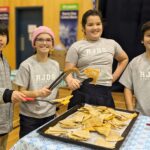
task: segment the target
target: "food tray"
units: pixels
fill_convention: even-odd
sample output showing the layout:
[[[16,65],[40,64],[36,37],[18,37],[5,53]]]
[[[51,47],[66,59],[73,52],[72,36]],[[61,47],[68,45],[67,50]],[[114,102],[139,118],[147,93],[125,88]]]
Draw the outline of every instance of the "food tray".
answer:
[[[72,108],[60,116],[56,118],[40,128],[37,132],[42,135],[49,138],[54,139],[65,142],[75,144],[86,147],[94,149],[105,150],[116,150],[120,148],[123,143],[123,142],[127,136],[130,130],[134,124],[139,114],[140,113],[136,112],[137,114],[137,116],[130,121],[128,125],[125,129],[121,135],[122,136],[125,138],[121,141],[119,141],[115,144],[115,148],[111,149],[113,148],[108,148],[93,144],[94,143],[87,143],[83,141],[79,141],[75,140],[65,137],[52,135],[50,134],[46,134],[45,132],[49,127],[53,127],[55,125],[60,121],[68,117],[77,111],[79,111],[77,110],[85,105],[86,104],[79,104],[81,105],[77,105]],[[115,109],[115,110],[123,112],[132,113],[133,113],[135,112],[118,109]]]

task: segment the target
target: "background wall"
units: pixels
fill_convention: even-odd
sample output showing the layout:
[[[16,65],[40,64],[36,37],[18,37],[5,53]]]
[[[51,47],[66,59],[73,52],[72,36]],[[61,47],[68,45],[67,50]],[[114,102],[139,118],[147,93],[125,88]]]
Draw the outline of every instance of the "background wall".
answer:
[[[0,0],[0,6],[9,6],[9,28],[10,34],[9,32],[10,40],[10,41],[7,47],[5,48],[4,53],[4,54],[7,58],[11,67],[11,69],[15,69],[16,67],[16,46],[15,42],[16,36],[16,30],[15,32],[16,22],[15,9],[19,7],[36,7],[38,6],[43,7],[43,25],[45,25],[52,28],[55,34],[56,39],[56,45],[60,43],[59,38],[60,20],[59,16],[60,8],[60,4],[70,4],[75,3],[79,4],[78,24],[77,31],[77,39],[79,39],[83,37],[82,32],[81,22],[82,14],[87,10],[92,8],[93,6],[92,0],[23,0]]]
[[[141,45],[141,25],[147,21],[150,21],[150,0],[114,0],[116,1],[110,0],[100,0],[99,6],[99,10],[101,10],[104,18],[104,29],[103,36],[107,38],[111,38],[115,40],[119,43],[129,56],[129,60],[131,60],[138,55],[146,51],[144,47],[142,43]],[[113,90],[116,91],[122,91],[124,87],[120,85],[118,81],[113,84]],[[117,65],[116,61],[114,61],[114,63],[113,67],[115,71],[115,69]]]

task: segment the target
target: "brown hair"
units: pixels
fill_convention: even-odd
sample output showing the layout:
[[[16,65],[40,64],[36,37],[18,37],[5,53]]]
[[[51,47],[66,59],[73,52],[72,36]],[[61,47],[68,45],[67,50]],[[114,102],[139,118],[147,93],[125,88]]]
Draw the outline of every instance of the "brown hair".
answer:
[[[0,35],[6,35],[7,37],[7,43],[6,44],[10,43],[9,42],[9,38],[8,27],[5,23],[1,22],[0,23]]]
[[[145,32],[148,30],[150,30],[150,21],[148,21],[142,25],[141,32],[141,39],[143,40]]]
[[[89,9],[91,10],[86,11],[83,15],[82,20],[82,26],[84,29],[87,22],[87,18],[90,16],[99,16],[101,20],[102,23],[103,18],[102,20],[102,16],[101,12],[98,12],[100,11]]]

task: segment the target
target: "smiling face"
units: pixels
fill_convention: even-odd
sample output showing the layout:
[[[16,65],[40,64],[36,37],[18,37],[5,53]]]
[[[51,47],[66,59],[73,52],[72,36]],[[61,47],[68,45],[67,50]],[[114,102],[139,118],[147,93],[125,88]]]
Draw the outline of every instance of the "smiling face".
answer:
[[[92,16],[92,15],[88,17],[87,20],[87,21],[83,30],[86,38],[88,40],[94,41],[99,39],[99,38],[102,34],[103,28],[101,20],[99,16]]]
[[[0,50],[1,52],[6,45],[7,43],[7,35],[1,35],[0,33]]]
[[[41,33],[43,34],[38,35],[35,41],[35,48],[37,53],[46,54],[50,53],[49,52],[53,47],[53,42],[52,38],[49,34],[45,33]]]
[[[145,31],[143,39],[143,43],[147,51],[150,51],[150,30],[146,30],[148,31]]]

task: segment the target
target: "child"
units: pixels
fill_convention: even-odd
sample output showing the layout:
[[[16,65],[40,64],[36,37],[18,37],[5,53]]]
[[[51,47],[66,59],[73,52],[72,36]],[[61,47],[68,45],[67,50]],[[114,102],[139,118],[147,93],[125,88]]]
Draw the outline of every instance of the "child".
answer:
[[[13,106],[12,101],[13,103],[15,102],[24,101],[25,95],[20,92],[11,90],[12,88],[10,77],[10,68],[6,59],[3,55],[2,53],[3,49],[9,42],[8,28],[7,27],[5,23],[0,22],[0,150],[6,150],[6,146],[8,135],[12,128],[13,112]]]
[[[37,101],[35,101],[39,99],[44,100],[50,100],[48,101],[55,99],[57,94],[57,88],[53,89],[53,91],[50,91],[47,87],[59,76],[60,72],[59,65],[56,61],[52,60],[49,56],[49,53],[52,49],[54,45],[54,34],[51,29],[45,26],[40,26],[33,31],[32,40],[32,45],[35,50],[35,54],[30,57],[23,62],[21,64],[18,71],[14,82],[18,87],[20,91],[21,91],[29,97],[37,98],[34,101],[24,102],[21,103],[20,112],[20,138],[24,136],[35,129],[52,119],[54,118],[56,111],[56,106],[45,102]]]
[[[133,94],[134,94],[137,102],[136,105],[136,110],[140,112],[141,112],[141,114],[150,116],[150,21],[149,21],[144,24],[143,25],[141,29],[142,41],[142,42],[144,45],[146,52],[134,58],[129,64],[125,70],[119,81],[120,81],[121,84],[125,85],[124,92],[126,103],[127,109],[130,110],[134,110],[133,98]]]
[[[128,62],[128,57],[119,44],[115,41],[111,39],[102,38],[101,36],[103,31],[102,18],[101,14],[96,10],[87,10],[89,11],[85,12],[82,18],[82,26],[84,34],[84,39],[76,42],[70,47],[67,53],[66,60],[66,69],[73,68],[71,67],[76,67],[80,70],[80,74],[77,75],[77,79],[76,79],[72,77],[74,76],[70,75],[66,78],[66,81],[70,89],[74,90],[72,94],[74,95],[69,104],[69,108],[81,102],[83,103],[87,103],[97,105],[102,105],[110,107],[115,107],[113,99],[111,93],[111,89],[112,83],[116,81],[122,73]],[[100,75],[96,83],[97,84],[89,84],[83,85],[79,84],[86,78],[87,78],[83,73],[86,68],[90,68],[99,69],[100,71]],[[113,59],[115,59],[118,61],[118,65],[114,73],[112,75],[112,67]]]

